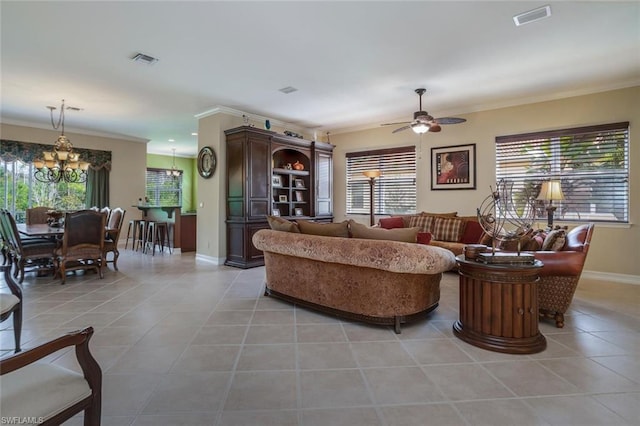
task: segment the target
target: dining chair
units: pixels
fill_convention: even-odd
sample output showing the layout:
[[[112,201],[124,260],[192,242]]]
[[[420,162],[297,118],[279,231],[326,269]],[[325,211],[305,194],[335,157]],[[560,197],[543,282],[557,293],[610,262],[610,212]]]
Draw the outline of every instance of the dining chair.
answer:
[[[61,277],[61,284],[66,284],[66,271],[94,269],[103,279],[103,272],[102,268],[104,264],[103,258],[105,234],[105,214],[91,210],[81,210],[79,211],[66,213],[65,218],[62,246],[55,251],[55,261],[56,274]]]
[[[119,256],[118,243],[120,234],[126,211],[119,207],[112,210],[108,221],[106,234],[104,243],[103,254],[105,264],[108,263],[113,263],[114,269],[118,271],[117,262]],[[108,260],[108,253],[113,253],[113,261]]]
[[[49,265],[53,260],[57,242],[49,239],[37,238],[32,238],[25,241],[21,238],[14,218],[8,210],[2,209],[0,212],[0,227],[7,246],[7,253],[9,258],[9,262],[15,265],[14,277],[19,279],[20,285],[24,280],[25,271],[26,267],[34,267],[38,268]]]
[[[28,208],[26,210],[26,225],[39,224],[44,224],[48,223],[47,221],[48,217],[47,212],[53,209],[51,207],[39,206],[38,207]]]
[[[0,270],[4,275],[6,283],[10,292],[0,291],[0,322],[7,320],[12,314],[13,318],[13,328],[15,344],[15,351],[16,353],[20,351],[20,346],[22,323],[22,301],[23,297],[21,288],[14,280],[14,278],[11,273],[11,265],[0,265]]]
[[[2,389],[0,396],[0,405],[2,409],[2,419],[30,419],[40,425],[59,425],[84,411],[84,426],[99,426],[101,421],[102,370],[90,351],[89,342],[93,332],[92,326],[85,329],[73,332],[25,351],[0,360],[0,370]],[[75,347],[75,356],[82,372],[73,371],[42,359],[70,347]]]

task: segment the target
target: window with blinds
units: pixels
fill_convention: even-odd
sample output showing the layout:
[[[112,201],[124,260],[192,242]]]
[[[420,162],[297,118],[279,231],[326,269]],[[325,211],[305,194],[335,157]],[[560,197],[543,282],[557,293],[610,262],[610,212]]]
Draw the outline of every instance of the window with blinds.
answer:
[[[375,179],[374,194],[374,202],[375,214],[395,214],[414,213],[416,209],[416,161],[415,146],[347,153],[346,157],[347,165],[346,177],[347,185],[347,214],[369,214],[370,208],[369,179],[362,174],[367,170],[380,170],[381,176]]]
[[[147,168],[146,173],[146,196],[148,197],[150,205],[167,206],[176,206],[181,205],[182,195],[182,174],[178,176],[168,175],[167,172],[172,170],[151,168]]]
[[[557,208],[554,218],[565,221],[598,221],[628,223],[629,205],[629,122],[617,123],[560,130],[496,137],[496,177],[498,181],[502,179],[513,185],[513,190],[534,197],[538,196],[542,182],[549,180],[560,180],[564,200],[552,202]],[[537,215],[541,219],[546,216],[545,201],[535,200]]]

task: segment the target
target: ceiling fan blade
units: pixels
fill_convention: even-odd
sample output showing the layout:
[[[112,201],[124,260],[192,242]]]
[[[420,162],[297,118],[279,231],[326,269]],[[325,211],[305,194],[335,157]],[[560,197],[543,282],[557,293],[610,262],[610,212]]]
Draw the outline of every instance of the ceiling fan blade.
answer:
[[[440,126],[437,121],[433,121],[430,123],[429,132],[432,133],[436,133],[441,131],[442,130]]]
[[[404,121],[406,122],[401,122],[387,123],[381,124],[381,126],[398,125],[402,124],[406,124],[411,123],[408,121]]]
[[[393,130],[392,133],[396,133],[408,129],[412,127],[409,125],[405,126],[404,126],[400,128]]]
[[[444,117],[440,118],[435,119],[439,124],[444,125],[458,124],[461,123],[466,122],[466,119],[454,117]]]

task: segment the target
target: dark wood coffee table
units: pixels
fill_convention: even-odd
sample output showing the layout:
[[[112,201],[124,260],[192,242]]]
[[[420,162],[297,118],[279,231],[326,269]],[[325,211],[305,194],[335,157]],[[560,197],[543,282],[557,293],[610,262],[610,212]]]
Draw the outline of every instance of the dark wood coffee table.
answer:
[[[453,331],[456,336],[468,343],[484,349],[511,354],[528,354],[540,352],[546,348],[546,339],[538,330],[538,298],[537,291],[538,273],[543,263],[537,260],[532,264],[487,264],[465,259],[464,254],[456,257],[459,268],[460,280],[460,295],[459,320],[454,323]]]

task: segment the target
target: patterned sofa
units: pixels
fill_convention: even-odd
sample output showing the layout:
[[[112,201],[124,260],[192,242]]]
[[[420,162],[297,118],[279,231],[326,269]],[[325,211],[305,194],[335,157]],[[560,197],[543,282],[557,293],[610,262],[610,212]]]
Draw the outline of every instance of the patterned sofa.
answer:
[[[455,258],[450,251],[436,247],[405,242],[305,234],[264,229],[254,233],[253,245],[264,252],[266,272],[266,287],[265,294],[293,302],[300,305],[350,319],[385,325],[393,325],[397,334],[401,332],[401,324],[421,317],[437,307],[440,296],[440,282],[442,273],[455,267]]]
[[[477,216],[458,216],[457,212],[445,213],[436,213],[423,212],[415,214],[394,216],[389,218],[383,218],[379,220],[379,226],[386,229],[408,228],[419,227],[422,234],[428,234],[425,243],[435,246],[444,248],[450,251],[455,255],[462,254],[465,246],[468,244],[477,244],[482,242],[484,233],[478,221]]]

